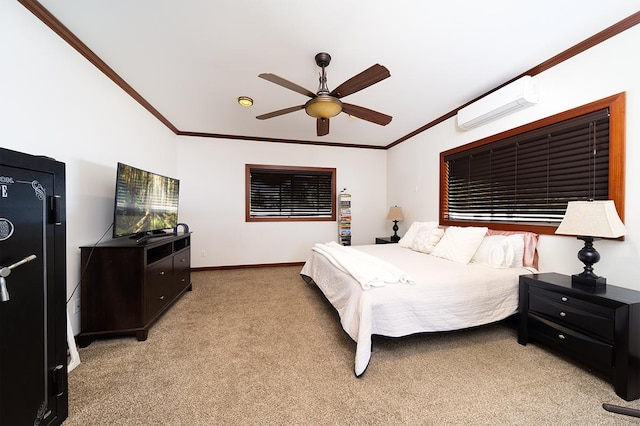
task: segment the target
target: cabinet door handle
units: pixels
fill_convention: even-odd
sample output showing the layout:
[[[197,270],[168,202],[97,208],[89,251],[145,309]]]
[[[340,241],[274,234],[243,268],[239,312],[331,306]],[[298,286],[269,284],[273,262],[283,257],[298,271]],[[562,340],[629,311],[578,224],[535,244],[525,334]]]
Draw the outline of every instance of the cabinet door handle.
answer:
[[[159,297],[159,300],[164,300],[164,295],[163,295]]]
[[[166,272],[162,271],[158,274],[160,275],[164,275],[165,273]]]
[[[568,301],[568,298],[563,296],[561,299],[561,301],[566,302]]]
[[[560,340],[565,340],[565,336],[563,334],[559,334],[558,337]]]
[[[181,261],[179,262],[183,263],[187,260],[184,258],[183,258],[179,260]]]
[[[561,312],[558,314],[562,317],[566,317],[567,314],[565,312]]]

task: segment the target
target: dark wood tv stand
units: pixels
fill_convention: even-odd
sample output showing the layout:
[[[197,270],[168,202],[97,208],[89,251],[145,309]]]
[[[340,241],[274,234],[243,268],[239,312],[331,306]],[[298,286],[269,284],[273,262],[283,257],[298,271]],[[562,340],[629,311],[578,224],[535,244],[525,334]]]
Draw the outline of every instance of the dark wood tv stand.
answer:
[[[114,239],[94,246],[81,246],[81,267],[86,268],[81,277],[81,332],[76,338],[78,345],[83,348],[98,338],[111,336],[134,335],[140,342],[147,339],[149,329],[173,303],[181,297],[183,293],[192,289],[190,277],[190,233],[164,234],[150,239],[143,244],[137,244],[135,239],[125,238]]]

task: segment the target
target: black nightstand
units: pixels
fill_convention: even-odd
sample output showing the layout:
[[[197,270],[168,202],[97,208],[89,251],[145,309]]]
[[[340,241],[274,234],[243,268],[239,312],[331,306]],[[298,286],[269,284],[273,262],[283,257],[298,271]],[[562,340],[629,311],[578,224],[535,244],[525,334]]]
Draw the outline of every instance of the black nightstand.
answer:
[[[591,367],[607,374],[612,381],[617,395],[628,401],[640,398],[640,304],[640,292],[607,284],[604,290],[596,290],[572,287],[570,276],[554,273],[537,274],[521,275],[519,281],[519,319],[518,342],[525,346],[531,339],[555,350],[561,351]]]
[[[391,240],[391,237],[376,237],[375,240],[375,244],[394,244],[398,242],[399,241],[395,241]]]

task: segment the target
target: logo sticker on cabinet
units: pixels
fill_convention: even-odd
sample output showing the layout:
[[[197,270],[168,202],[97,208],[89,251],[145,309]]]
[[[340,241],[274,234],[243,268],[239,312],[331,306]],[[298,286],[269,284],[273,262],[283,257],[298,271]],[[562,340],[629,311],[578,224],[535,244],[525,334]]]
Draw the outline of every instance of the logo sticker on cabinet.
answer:
[[[9,220],[5,218],[0,218],[0,241],[2,241],[6,240],[12,236],[14,230],[14,226],[13,223]]]

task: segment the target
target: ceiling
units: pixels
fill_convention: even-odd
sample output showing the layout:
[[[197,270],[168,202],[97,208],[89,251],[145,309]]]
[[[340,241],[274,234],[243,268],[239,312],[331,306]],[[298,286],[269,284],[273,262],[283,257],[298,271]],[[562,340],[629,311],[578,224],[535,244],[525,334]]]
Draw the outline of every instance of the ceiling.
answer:
[[[253,139],[276,139],[378,147],[386,147],[466,103],[508,81],[638,11],[639,2],[626,0],[535,0],[451,0],[359,1],[247,0],[214,1],[208,0],[39,0],[41,4],[153,107],[174,130]],[[392,76],[342,100],[393,116],[392,122],[385,127],[341,114],[331,119],[329,135],[316,137],[315,120],[302,110],[266,120],[256,120],[257,115],[306,103],[307,97],[257,77],[261,73],[272,73],[316,93],[320,69],[313,59],[318,52],[328,52],[333,58],[326,70],[329,90],[376,63],[387,66]],[[236,102],[239,95],[254,98],[254,105],[247,109]]]

